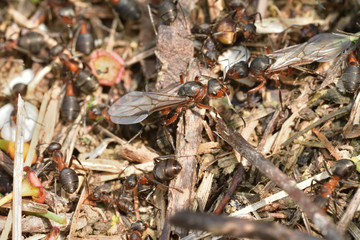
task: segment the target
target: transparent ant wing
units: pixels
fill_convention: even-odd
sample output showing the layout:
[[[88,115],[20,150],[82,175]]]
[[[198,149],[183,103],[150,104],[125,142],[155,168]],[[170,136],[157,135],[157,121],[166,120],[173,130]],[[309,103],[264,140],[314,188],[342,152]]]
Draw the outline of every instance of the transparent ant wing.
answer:
[[[182,84],[176,84],[175,88],[167,88],[162,90],[158,92],[144,92],[134,91],[127,94],[122,97],[111,106],[108,112],[110,116],[112,121],[117,124],[133,124],[138,123],[142,121],[148,117],[152,113],[158,111],[187,103],[188,101],[185,97],[181,97],[177,95],[177,93],[181,85]]]
[[[278,50],[266,56],[275,59],[275,61],[270,67],[268,71],[271,72],[283,69],[290,66],[296,66],[303,65],[311,63],[315,61],[321,62],[325,62],[331,60],[335,58],[345,50],[350,47],[353,42],[359,39],[358,37],[342,34],[326,33],[318,34],[305,43],[288,47],[283,49]]]

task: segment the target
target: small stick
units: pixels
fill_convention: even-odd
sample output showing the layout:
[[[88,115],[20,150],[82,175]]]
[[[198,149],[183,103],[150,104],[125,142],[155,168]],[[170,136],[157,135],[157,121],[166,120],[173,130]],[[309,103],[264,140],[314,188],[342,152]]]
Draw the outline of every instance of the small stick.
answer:
[[[24,101],[19,94],[17,106],[18,105],[16,128],[16,132],[15,155],[14,164],[13,187],[14,187],[13,194],[13,200],[12,204],[13,214],[13,220],[12,239],[19,240],[22,238],[22,227],[21,223],[22,213],[22,208],[18,206],[22,206],[22,192],[21,194],[22,187],[23,171],[24,159],[23,154],[24,156],[24,134],[25,114]]]
[[[217,207],[214,212],[216,214],[221,214],[224,208],[234,193],[238,185],[242,180],[242,177],[244,173],[244,168],[240,162],[236,171],[230,186],[226,194]]]

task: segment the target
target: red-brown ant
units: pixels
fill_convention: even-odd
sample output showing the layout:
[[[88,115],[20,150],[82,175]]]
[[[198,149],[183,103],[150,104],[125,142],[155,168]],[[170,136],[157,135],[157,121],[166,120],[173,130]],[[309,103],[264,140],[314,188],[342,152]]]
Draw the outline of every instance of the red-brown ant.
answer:
[[[87,112],[87,117],[90,119],[98,121],[103,119],[109,122],[110,122],[110,116],[107,111],[106,107],[107,106],[98,104],[90,107]]]
[[[196,77],[194,81],[184,83],[183,77],[180,75],[180,84],[173,85],[165,89],[163,89],[158,92],[144,92],[134,91],[127,94],[122,97],[110,107],[108,112],[113,122],[117,124],[131,124],[138,123],[144,120],[152,113],[160,111],[164,114],[170,113],[171,109],[176,108],[176,113],[171,117],[164,121],[164,125],[169,125],[174,122],[183,111],[184,110],[189,107],[195,105],[201,108],[210,109],[211,107],[201,103],[203,99],[207,96],[210,98],[219,98],[226,95],[227,88],[222,82],[216,79],[210,79],[207,86],[203,84],[199,81],[199,77]]]
[[[101,192],[99,187],[98,187],[94,189],[94,191],[89,194],[88,199],[92,201],[98,202],[102,202],[106,204],[107,205],[111,205],[115,206],[122,212],[127,214],[129,213],[133,213],[134,211],[134,204],[130,201],[125,198],[121,197],[117,198],[114,198],[108,195]]]
[[[272,63],[273,63],[273,59],[272,59],[265,55],[262,56],[259,56],[252,60],[249,67],[247,67],[247,63],[243,61],[233,65],[226,74],[226,79],[238,79],[242,78],[247,77],[249,73],[254,77],[256,81],[260,82],[260,84],[254,88],[249,90],[247,93],[247,100],[250,107],[250,94],[257,92],[262,88],[263,88],[266,83],[267,78],[269,78],[277,72],[269,72],[268,70]],[[278,78],[274,78],[277,87],[279,91],[280,104],[282,108],[282,97],[280,89],[280,82]]]
[[[338,160],[334,163],[332,173],[329,180],[324,184],[321,186],[320,195],[319,195],[315,198],[315,202],[321,203],[323,205],[322,207],[323,211],[327,212],[328,204],[328,200],[334,191],[338,184],[340,180],[347,179],[353,173],[356,168],[356,167],[355,163],[351,160],[347,159],[342,159]]]
[[[78,68],[78,63],[73,60],[69,58],[69,56],[65,54],[61,54],[60,57],[62,64],[66,66],[74,76],[75,78],[75,83],[76,87],[80,89],[83,92],[87,94],[91,94],[93,92],[98,88],[99,84],[97,79],[95,75],[93,75],[90,71],[83,69]]]
[[[62,188],[68,193],[74,193],[77,189],[79,185],[79,179],[77,174],[73,169],[66,167],[65,166],[64,160],[64,156],[61,150],[62,146],[58,143],[57,142],[53,142],[49,144],[49,145],[45,150],[43,154],[43,155],[48,156],[52,156],[53,160],[57,162],[59,171],[60,171],[59,176],[59,180],[62,185]]]
[[[163,183],[167,181],[169,181],[175,178],[177,174],[181,171],[182,168],[179,162],[174,159],[170,158],[165,160],[157,161],[158,157],[157,159],[153,159],[158,162],[156,162],[153,170],[151,173],[138,175],[133,174],[129,176],[126,180],[124,184],[125,188],[128,190],[134,189],[138,184],[143,185],[154,185],[152,184],[164,185]]]

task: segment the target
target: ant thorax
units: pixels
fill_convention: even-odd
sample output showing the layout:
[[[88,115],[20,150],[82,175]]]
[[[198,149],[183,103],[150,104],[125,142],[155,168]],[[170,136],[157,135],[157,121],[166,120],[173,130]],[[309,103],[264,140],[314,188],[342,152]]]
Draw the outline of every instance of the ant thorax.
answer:
[[[204,87],[203,83],[192,81],[191,82],[187,82],[182,85],[178,92],[179,97],[180,96],[189,97],[196,97]]]

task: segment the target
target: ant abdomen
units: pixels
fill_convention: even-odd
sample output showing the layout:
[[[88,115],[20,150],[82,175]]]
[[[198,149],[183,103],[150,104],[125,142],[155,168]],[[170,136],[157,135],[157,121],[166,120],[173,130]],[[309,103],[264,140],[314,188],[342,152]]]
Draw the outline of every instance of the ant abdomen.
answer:
[[[174,159],[170,159],[165,161],[161,161],[154,166],[153,174],[155,179],[160,182],[168,181],[174,179],[179,172],[181,171],[182,167],[179,162]]]
[[[341,77],[344,87],[347,92],[352,93],[356,91],[359,88],[360,84],[360,67],[355,65],[348,65],[350,66],[346,67]]]
[[[336,176],[340,178],[341,179],[345,179],[349,177],[354,171],[356,167],[355,163],[352,160],[348,159],[340,159],[334,163],[332,172],[333,176]]]
[[[68,193],[74,193],[77,189],[79,185],[79,180],[78,176],[74,170],[70,168],[63,168],[60,172],[59,176],[59,180],[62,185],[63,189]]]

